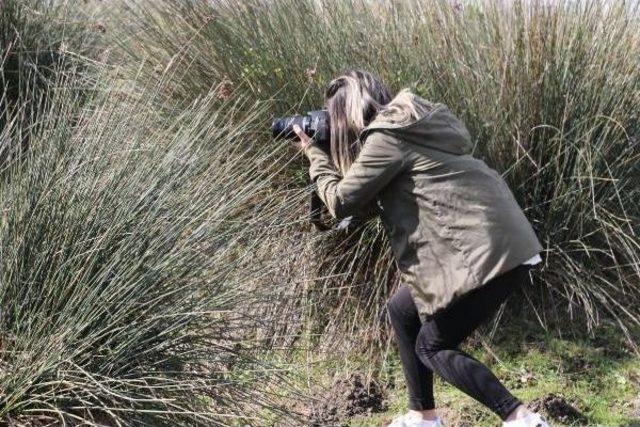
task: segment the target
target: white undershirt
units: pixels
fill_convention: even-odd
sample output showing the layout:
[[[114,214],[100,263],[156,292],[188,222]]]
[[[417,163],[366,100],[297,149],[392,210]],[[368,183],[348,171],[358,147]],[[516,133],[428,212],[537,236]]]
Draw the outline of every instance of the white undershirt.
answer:
[[[541,262],[542,260],[539,254],[536,255],[523,263],[524,264],[535,265]]]

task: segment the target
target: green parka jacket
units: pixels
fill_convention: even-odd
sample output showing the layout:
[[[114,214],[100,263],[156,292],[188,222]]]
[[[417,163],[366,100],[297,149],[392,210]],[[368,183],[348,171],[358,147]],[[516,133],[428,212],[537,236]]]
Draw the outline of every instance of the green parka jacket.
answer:
[[[493,278],[519,265],[541,252],[542,247],[529,223],[502,177],[482,161],[471,156],[471,138],[465,126],[444,104],[435,103],[428,113],[415,121],[401,125],[375,120],[359,134],[363,144],[360,152],[344,178],[337,172],[329,156],[312,142],[304,149],[310,161],[310,178],[316,184],[318,194],[334,217],[341,218],[356,214],[377,199],[383,224],[387,232],[403,283],[408,285],[422,321],[465,293],[486,283]],[[428,102],[415,96],[413,102]]]

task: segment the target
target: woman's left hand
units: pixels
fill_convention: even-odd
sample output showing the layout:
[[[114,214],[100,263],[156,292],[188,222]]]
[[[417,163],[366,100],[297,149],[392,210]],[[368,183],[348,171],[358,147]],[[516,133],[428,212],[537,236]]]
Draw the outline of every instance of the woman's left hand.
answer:
[[[298,125],[294,125],[293,130],[299,138],[299,140],[294,142],[293,145],[297,148],[301,150],[303,150],[312,142],[312,138],[307,135]]]

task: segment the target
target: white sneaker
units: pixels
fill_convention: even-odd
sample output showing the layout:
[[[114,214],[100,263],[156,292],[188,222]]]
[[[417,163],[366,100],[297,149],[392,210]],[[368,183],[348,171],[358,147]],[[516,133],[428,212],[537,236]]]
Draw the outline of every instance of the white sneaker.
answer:
[[[441,420],[438,416],[435,421],[431,420],[424,420],[413,416],[409,416],[409,414],[404,414],[394,418],[392,422],[386,427],[444,427]]]
[[[529,415],[522,418],[507,422],[503,422],[502,425],[504,427],[551,427],[542,417],[539,413],[534,413],[533,415]]]

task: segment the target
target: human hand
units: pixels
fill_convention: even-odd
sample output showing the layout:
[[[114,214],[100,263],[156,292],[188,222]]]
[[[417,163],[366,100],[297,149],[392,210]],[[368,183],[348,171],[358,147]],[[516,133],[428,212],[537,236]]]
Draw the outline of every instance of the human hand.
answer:
[[[300,150],[304,150],[308,145],[312,143],[312,138],[307,135],[298,125],[293,125],[293,130],[299,138],[299,140],[294,142],[293,145]]]

